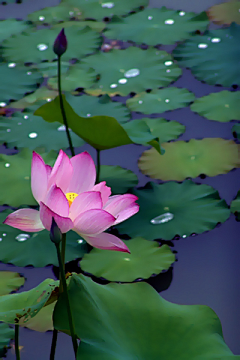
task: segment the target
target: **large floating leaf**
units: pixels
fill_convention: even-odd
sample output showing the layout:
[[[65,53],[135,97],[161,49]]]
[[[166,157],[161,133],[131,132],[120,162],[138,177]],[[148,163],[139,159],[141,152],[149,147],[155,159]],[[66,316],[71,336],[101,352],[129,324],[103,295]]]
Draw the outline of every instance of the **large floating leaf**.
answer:
[[[79,9],[75,8],[72,5],[60,3],[58,6],[47,7],[29,14],[27,19],[38,25],[43,24],[52,24],[69,20],[69,19],[74,17],[76,20],[82,19],[82,15]]]
[[[119,39],[125,41],[132,41],[138,43],[144,43],[150,45],[165,44],[173,44],[177,41],[181,41],[190,37],[192,32],[197,30],[201,31],[205,31],[209,22],[208,18],[205,12],[198,15],[191,13],[186,13],[183,11],[178,11],[167,9],[165,6],[159,9],[155,8],[150,8],[135,14],[133,14],[125,18],[113,18],[111,23],[108,26],[108,30],[104,33],[108,38],[115,39]]]
[[[39,232],[33,233],[24,232],[9,226],[2,223],[11,211],[10,210],[6,210],[0,213],[0,261],[13,264],[17,266],[23,266],[32,265],[35,267],[43,267],[52,264],[58,267],[58,262],[55,245],[50,241],[49,232],[45,230]],[[86,244],[77,233],[70,231],[67,235],[66,258],[66,262],[82,257],[87,250]]]
[[[178,61],[180,66],[191,68],[192,73],[200,80],[212,85],[219,84],[225,86],[229,86],[240,83],[240,76],[238,62],[240,55],[240,50],[238,45],[240,40],[240,27],[234,23],[228,28],[207,31],[204,35],[196,35],[182,44],[178,45],[176,49],[173,52],[174,56]]]
[[[138,143],[146,145],[146,141],[149,142],[153,138],[148,127],[146,126],[140,126],[140,127],[132,140],[123,127],[119,124],[115,118],[107,116],[96,116],[85,118],[78,116],[63,96],[64,106],[68,121],[69,127],[79,136],[95,148],[101,150],[108,149],[132,143],[137,139]],[[59,103],[59,96],[52,101],[40,107],[35,113],[35,114],[43,117],[47,122],[62,121],[61,113]],[[149,144],[155,147],[151,141]],[[157,145],[156,148],[160,148]]]
[[[124,15],[143,6],[147,6],[149,1],[147,0],[130,0],[132,1],[124,0],[104,1],[94,0],[87,0],[89,1],[81,0],[62,0],[62,4],[65,4],[69,6],[72,6],[77,9],[81,12],[84,18],[96,19],[100,20],[106,17],[110,17],[114,15]]]
[[[27,147],[33,150],[39,147],[43,148],[47,151],[65,149],[69,147],[65,129],[65,126],[61,125],[57,122],[52,123],[48,123],[41,118],[30,113],[15,113],[11,118],[5,117],[0,118],[0,143],[6,142],[9,147],[20,147],[18,148]],[[84,145],[84,141],[74,133],[70,132],[73,144],[75,147]]]
[[[7,103],[10,99],[15,100],[19,99],[27,92],[34,91],[37,87],[37,83],[40,83],[42,80],[40,73],[33,70],[31,71],[26,67],[16,65],[16,63],[11,62],[9,63],[0,63],[0,107],[5,105],[2,103]]]
[[[114,283],[102,286],[83,276],[73,274],[69,287],[69,294],[71,298],[72,311],[77,335],[81,340],[78,351],[77,359],[86,360],[102,359],[107,360],[124,360],[128,359],[149,360],[154,360],[158,359],[171,360],[181,359],[186,360],[214,360],[219,359],[224,360],[239,359],[240,357],[232,354],[223,339],[221,324],[216,314],[208,306],[194,305],[179,305],[171,303],[162,298],[151,286],[145,283],[127,284],[118,284]],[[69,329],[65,299],[61,297],[54,310],[54,324],[56,328],[65,331]]]
[[[78,88],[87,88],[94,84],[94,82],[96,82],[97,75],[94,69],[93,68],[89,68],[85,66],[84,67],[78,64],[75,65],[71,66],[67,72],[61,76],[62,80],[62,84],[61,82],[63,92],[64,91],[72,91]],[[56,77],[50,78],[48,81],[49,88],[50,87],[56,90],[58,89],[58,84],[57,75]]]
[[[0,296],[5,295],[17,290],[18,289],[24,284],[25,280],[26,279],[18,274],[19,273],[8,271],[0,271]],[[1,239],[0,241],[2,241],[2,238],[0,238]]]
[[[239,190],[236,197],[231,203],[231,212],[235,214],[238,221],[240,221],[240,190]]]
[[[138,176],[137,178],[136,174],[129,170],[122,168],[119,166],[114,166],[102,165],[100,168],[100,181],[106,181],[107,186],[111,187],[112,195],[123,194],[127,192],[130,189],[137,185],[138,181]]]
[[[144,92],[134,96],[133,98],[128,99],[126,103],[128,108],[132,111],[140,112],[145,114],[160,113],[167,111],[185,107],[189,105],[195,98],[194,94],[183,88],[170,87],[164,89],[156,90],[152,90],[150,93]]]
[[[117,50],[115,49],[109,52],[101,52],[83,59],[83,62],[89,66],[94,68],[100,76],[100,80],[96,84],[86,91],[92,95],[107,94],[111,96],[118,94],[125,96],[132,92],[138,93],[147,89],[152,89],[166,86],[180,76],[182,71],[173,61],[171,55],[164,51],[160,51],[154,48],[150,48],[145,50],[135,47],[130,47],[124,50]]]
[[[239,107],[240,99],[240,92],[221,91],[223,92],[213,93],[208,95],[201,98],[196,99],[194,103],[191,106],[191,110],[198,113],[198,114],[203,116],[210,120],[213,120],[222,122],[226,122],[232,120],[240,120],[240,105]]]
[[[28,205],[38,205],[32,194],[30,181],[31,171],[32,151],[24,147],[18,154],[14,155],[10,155],[0,154],[0,170],[1,174],[0,181],[0,187],[2,190],[0,194],[0,204],[6,204],[14,207],[18,207],[25,204]],[[46,163],[53,165],[57,155],[53,150],[49,153],[41,154]]]
[[[8,325],[4,323],[0,323],[0,357],[1,357],[5,356],[10,340],[12,340],[14,337],[14,329],[9,327]]]
[[[82,28],[87,26],[94,30],[98,32],[102,32],[106,25],[106,23],[104,22],[95,21],[91,20],[86,20],[88,21],[69,21],[62,23],[57,24],[52,27],[53,28],[58,28],[59,30],[59,32],[64,25],[64,28],[71,27],[73,27]]]
[[[235,137],[239,140],[240,140],[240,124],[236,124],[232,127],[232,131]]]
[[[52,279],[46,279],[36,287],[28,291],[23,292],[14,294],[0,296],[0,321],[7,323],[14,324],[19,323],[19,320],[22,319],[24,323],[36,315],[46,303],[50,297],[52,293],[58,286],[59,282]]]
[[[151,132],[153,136],[160,139],[161,143],[176,139],[182,134],[185,132],[185,126],[180,123],[176,121],[173,121],[167,120],[163,118],[142,118],[142,120],[146,122],[149,127]]]
[[[158,242],[151,242],[139,237],[128,241],[124,241],[132,254],[127,254],[122,252],[96,249],[94,249],[88,254],[86,254],[80,263],[81,269],[98,277],[102,277],[110,281],[131,282],[139,278],[146,279],[154,274],[158,274],[164,270],[168,270],[171,265],[175,260],[175,256],[167,245],[159,246]]]
[[[11,35],[19,33],[26,29],[30,27],[28,23],[27,22],[14,19],[9,19],[5,20],[0,20],[0,42],[5,39],[11,36]]]
[[[240,10],[239,12],[240,5],[240,1],[234,0],[224,3],[215,5],[208,9],[207,13],[210,20],[218,24],[230,24],[233,22],[240,24]]]
[[[226,221],[230,214],[230,212],[225,201],[219,198],[218,191],[207,185],[198,185],[188,179],[182,183],[170,182],[162,184],[149,183],[143,190],[134,190],[133,193],[139,198],[138,202],[140,206],[139,212],[131,218],[125,221],[117,226],[118,230],[123,234],[127,234],[132,237],[136,237],[141,236],[147,239],[152,240],[160,238],[167,240],[173,239],[175,235],[186,237],[193,233],[199,234],[212,229],[216,226],[218,222],[222,222]]]
[[[59,32],[58,28],[54,29],[43,29],[33,32],[25,32],[21,34],[13,36],[3,42],[3,56],[9,60],[23,62],[39,62],[43,60],[52,60],[56,58],[52,48],[55,40]],[[75,58],[81,58],[95,51],[100,45],[102,40],[98,33],[92,30],[88,27],[81,29],[73,27],[69,27],[65,29],[66,36],[68,40],[68,49],[62,56],[62,60],[66,61]]]
[[[206,138],[201,140],[191,139],[189,142],[179,141],[161,144],[165,150],[164,156],[160,156],[158,152],[153,148],[144,152],[141,157],[138,164],[141,171],[152,178],[166,181],[173,180],[181,181],[188,177],[195,178],[201,174],[205,174],[209,176],[214,176],[227,173],[234,168],[240,166],[239,147],[234,141],[217,138]]]
[[[108,116],[115,117],[119,123],[124,123],[130,120],[131,115],[129,110],[127,109],[125,105],[120,102],[112,101],[110,97],[106,95],[99,97],[95,97],[86,95],[78,96],[73,96],[70,94],[66,94],[66,99],[77,114],[82,117],[86,117],[103,115]]]

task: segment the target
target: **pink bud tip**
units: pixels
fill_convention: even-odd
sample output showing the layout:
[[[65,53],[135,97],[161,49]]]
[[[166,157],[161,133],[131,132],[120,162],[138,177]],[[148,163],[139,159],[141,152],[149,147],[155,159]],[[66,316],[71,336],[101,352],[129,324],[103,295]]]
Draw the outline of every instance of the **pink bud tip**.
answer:
[[[54,43],[53,48],[54,53],[59,56],[63,55],[66,52],[67,48],[67,39],[64,32],[64,28],[63,28],[58,35]]]

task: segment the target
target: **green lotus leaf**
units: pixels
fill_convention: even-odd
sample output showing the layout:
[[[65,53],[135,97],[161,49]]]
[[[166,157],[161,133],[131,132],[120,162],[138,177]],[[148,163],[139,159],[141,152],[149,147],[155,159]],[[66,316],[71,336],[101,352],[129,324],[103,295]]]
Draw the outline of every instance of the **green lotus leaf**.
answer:
[[[4,323],[0,323],[0,357],[4,357],[7,351],[8,345],[9,347],[10,340],[14,339],[14,329],[9,327],[8,325]]]
[[[77,9],[82,13],[84,18],[87,18],[101,20],[106,17],[111,17],[114,15],[125,15],[132,11],[137,11],[140,7],[147,6],[149,1],[147,0],[130,0],[132,1],[124,0],[104,1],[94,0],[87,0],[89,1],[81,0],[62,0],[62,4],[65,4],[69,6],[72,6]]]
[[[55,90],[51,90],[46,87],[46,86],[42,86],[39,88],[31,94],[23,97],[23,98],[17,101],[13,102],[9,104],[8,108],[15,109],[19,110],[27,108],[29,109],[30,107],[30,112],[37,108],[47,101],[50,101],[55,98],[58,94],[59,93]]]
[[[173,121],[167,120],[163,118],[142,118],[142,120],[146,122],[149,127],[152,134],[155,138],[159,138],[161,142],[167,142],[171,140],[176,139],[185,132],[185,126],[180,123],[176,121]]]
[[[239,104],[240,100],[240,96],[239,92],[231,92],[227,90],[216,93],[212,93],[208,95],[201,98],[196,99],[194,103],[191,106],[191,110],[208,119],[223,122],[227,122],[231,120],[240,120],[240,109]]]
[[[19,274],[15,272],[7,271],[0,271],[0,296],[5,295],[17,290],[24,284],[25,280],[26,279]]]
[[[8,60],[19,62],[39,62],[45,60],[51,61],[57,57],[53,51],[53,45],[56,38],[59,33],[59,28],[54,29],[43,29],[33,32],[25,32],[21,34],[13,36],[3,42],[3,57]],[[68,49],[62,56],[62,61],[67,61],[74,58],[81,58],[95,51],[101,44],[101,38],[99,34],[88,27],[83,28],[67,27],[65,33],[68,40]]]
[[[125,41],[132,41],[136,43],[144,43],[150,45],[165,44],[163,45],[172,44],[178,41],[182,41],[190,37],[195,30],[205,31],[209,23],[209,20],[205,12],[197,15],[194,13],[186,13],[183,11],[177,11],[168,9],[165,7],[159,8],[150,8],[138,13],[131,14],[130,16],[123,18],[114,17],[108,26],[106,33],[105,31],[105,36],[111,39],[117,39]]]
[[[82,15],[78,9],[68,4],[66,4],[60,3],[59,5],[50,7],[47,7],[29,14],[27,18],[31,21],[35,23],[36,25],[47,24],[52,24],[56,23],[70,20],[70,18],[74,18],[78,20],[82,19]]]
[[[231,212],[235,214],[238,221],[240,221],[240,190],[239,190],[236,197],[231,203],[231,208],[230,206]]]
[[[62,80],[62,84],[61,82],[63,92],[64,91],[72,91],[78,88],[87,88],[94,84],[96,81],[97,75],[94,69],[78,64],[75,65],[71,66],[67,72],[61,76]],[[57,75],[56,77],[50,78],[48,81],[48,86],[53,89],[56,90],[58,89],[58,84]]]
[[[240,6],[240,1],[232,0],[232,1],[220,4],[215,5],[211,7],[207,10],[207,14],[210,20],[218,24],[225,24],[229,25],[233,22],[240,24],[240,14],[239,10]]]
[[[17,266],[24,266],[31,265],[35,267],[43,267],[52,264],[58,267],[58,260],[55,245],[50,241],[49,232],[45,230],[38,232],[25,232],[9,226],[2,223],[12,211],[6,210],[0,213],[0,261],[13,264]],[[77,233],[70,231],[67,235],[66,255],[65,257],[67,262],[71,261],[77,258],[81,258],[87,250],[86,243]]]
[[[198,185],[190,180],[187,180],[182,183],[170,182],[162,184],[149,183],[144,189],[132,191],[139,198],[138,201],[140,208],[139,212],[131,218],[116,226],[118,230],[121,234],[127,234],[131,237],[136,237],[141,236],[149,240],[152,240],[160,238],[166,240],[172,240],[176,234],[184,238],[194,233],[198,234],[213,229],[219,222],[223,222],[228,219],[230,212],[226,203],[223,199],[220,199],[218,192],[210,186],[206,185]]]
[[[160,51],[154,48],[150,48],[145,50],[135,47],[130,47],[124,50],[120,50],[114,49],[108,52],[101,52],[83,59],[83,62],[89,66],[94,68],[100,76],[100,80],[90,88],[85,90],[92,95],[109,94],[107,95],[113,96],[117,94],[124,96],[128,95],[131,92],[139,93],[147,89],[152,89],[166,86],[177,79],[181,75],[182,71],[173,60],[171,55],[164,51]]]
[[[15,34],[19,33],[29,28],[30,26],[27,22],[14,19],[9,19],[5,20],[0,20],[0,42],[5,39],[6,39],[12,35]]]
[[[6,323],[13,324],[18,324],[20,319],[22,318],[23,323],[27,322],[28,320],[36,315],[46,303],[50,297],[53,291],[59,286],[59,282],[52,279],[46,279],[36,287],[28,291],[7,295],[0,296],[0,320]]]
[[[240,76],[238,64],[238,60],[240,56],[240,50],[238,45],[240,40],[240,26],[234,23],[228,28],[207,31],[204,35],[195,35],[190,39],[183,43],[178,45],[173,52],[175,59],[178,60],[179,65],[185,67],[190,68],[194,76],[198,79],[212,85],[219,84],[228,87],[234,84],[239,84],[240,80]]]
[[[201,174],[205,174],[209,176],[214,176],[227,173],[234,168],[240,166],[239,153],[239,146],[234,141],[217,138],[206,138],[201,140],[191,139],[189,142],[179,141],[161,144],[165,150],[164,156],[160,156],[158,152],[153,148],[144,152],[139,160],[138,164],[141,171],[152,178],[167,181],[172,180],[181,181],[188,177],[195,178]]]
[[[224,341],[220,321],[215,312],[207,306],[199,305],[180,305],[171,303],[164,299],[148,284],[142,282],[133,284],[119,284],[113,283],[103,286],[82,275],[73,274],[69,287],[69,292],[76,333],[81,340],[78,350],[77,359],[86,360],[100,359],[109,360],[124,360],[128,359],[149,360],[163,359],[167,360],[186,359],[197,360],[201,359],[210,360],[220,359],[224,360],[239,359],[240,357],[233,355]],[[69,329],[65,299],[61,296],[55,308],[54,315],[54,325],[57,329],[65,331]]]
[[[69,21],[62,23],[57,24],[52,27],[53,28],[58,28],[60,31],[64,25],[64,28],[71,27],[75,27],[82,28],[87,26],[94,30],[98,32],[102,32],[106,25],[106,23],[104,22],[89,20],[85,21]]]
[[[183,88],[169,87],[169,88],[153,90],[149,93],[145,92],[140,93],[129,99],[126,102],[127,107],[132,111],[140,112],[145,114],[160,113],[185,107],[189,105],[190,103],[194,101],[195,97],[193,93]]]
[[[0,63],[0,76],[1,80],[0,85],[0,107],[4,106],[8,103],[10,99],[15,100],[20,99],[25,93],[33,91],[37,88],[38,84],[42,82],[41,74],[33,70],[31,71],[26,67],[18,65],[15,63],[12,62],[8,63]]]
[[[86,95],[78,96],[74,96],[68,93],[67,92],[66,99],[70,105],[77,114],[82,117],[86,117],[103,115],[108,116],[115,117],[118,122],[122,124],[130,120],[131,115],[129,110],[120,102],[112,101],[110,97],[106,95],[99,97],[95,97]]]
[[[111,187],[112,195],[123,194],[138,184],[138,178],[135,173],[129,170],[123,168],[119,166],[114,166],[102,165],[100,168],[100,181],[106,181],[106,185],[110,187]]]
[[[53,330],[53,322],[52,317],[55,305],[56,305],[56,301],[48,305],[43,307],[37,314],[37,315],[32,318],[30,318],[25,324],[22,318],[20,319],[19,324],[20,326],[28,328],[35,331],[41,332],[45,332],[51,330]]]
[[[43,148],[47,151],[65,149],[69,147],[65,130],[65,126],[56,122],[52,123],[48,123],[41,118],[30,113],[15,113],[11,118],[5,117],[0,118],[0,143],[7,143],[11,148],[15,146],[19,148],[27,147],[32,150],[40,147]],[[71,131],[72,145],[76,147],[84,145],[84,141]]]
[[[100,150],[108,149],[128,144],[132,144],[137,139],[138,143],[146,145],[145,141],[150,141],[147,139],[153,138],[148,127],[139,126],[138,133],[134,134],[134,140],[133,142],[123,127],[119,124],[115,118],[107,116],[96,116],[85,118],[78,116],[63,96],[64,106],[69,126],[75,133],[92,146],[97,149]],[[62,121],[61,113],[59,103],[59,96],[52,101],[40,107],[34,114],[43,117],[47,122]],[[159,148],[158,144],[156,145],[152,139],[149,145]]]
[[[239,140],[240,140],[240,124],[235,124],[232,128],[232,132],[233,132],[235,137]]]
[[[136,119],[127,123],[122,124],[122,126],[127,133],[131,140],[135,143],[142,144],[150,142],[153,138],[153,136],[149,128],[149,127],[144,120],[140,119]]]
[[[124,242],[128,247],[131,253],[130,255],[122,252],[96,249],[93,249],[89,254],[85,254],[80,263],[81,268],[85,271],[94,275],[95,276],[104,278],[110,281],[123,282],[131,282],[139,278],[146,279],[154,274],[158,274],[164,270],[168,270],[169,268],[175,260],[175,256],[167,245],[159,246],[158,242],[151,242],[139,237],[131,240],[125,241]]]
[[[6,204],[14,207],[18,207],[22,205],[37,205],[36,201],[33,197],[31,190],[30,178],[31,174],[31,168],[32,152],[27,148],[23,148],[18,154],[14,155],[9,155],[1,154],[0,157],[0,187],[2,190],[0,196],[0,204]],[[42,151],[37,151],[40,152],[45,162],[52,166],[57,157],[57,153],[53,151],[46,153],[42,153]]]

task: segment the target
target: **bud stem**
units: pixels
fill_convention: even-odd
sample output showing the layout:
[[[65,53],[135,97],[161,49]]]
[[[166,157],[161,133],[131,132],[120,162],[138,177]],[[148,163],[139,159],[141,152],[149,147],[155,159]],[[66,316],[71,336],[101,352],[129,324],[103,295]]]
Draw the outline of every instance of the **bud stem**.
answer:
[[[73,146],[72,141],[70,134],[68,125],[65,111],[63,103],[62,93],[61,88],[61,57],[59,54],[57,59],[58,65],[58,89],[59,95],[60,107],[64,124],[65,125],[67,137],[71,153],[72,156],[76,155],[75,154]]]
[[[97,172],[96,177],[96,184],[99,183],[100,175],[100,150],[98,149],[96,149],[97,153],[97,167],[96,171],[97,169],[96,174]]]
[[[16,360],[20,360],[19,344],[19,324],[15,324],[15,338],[14,336],[15,344],[15,350]]]

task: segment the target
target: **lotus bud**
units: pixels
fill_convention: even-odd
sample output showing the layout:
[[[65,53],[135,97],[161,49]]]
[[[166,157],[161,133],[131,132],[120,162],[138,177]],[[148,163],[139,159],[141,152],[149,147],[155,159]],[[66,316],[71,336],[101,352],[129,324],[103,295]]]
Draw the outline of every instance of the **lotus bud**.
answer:
[[[56,55],[60,57],[62,55],[66,52],[67,48],[67,39],[64,32],[64,28],[63,28],[58,35],[55,41],[53,46],[53,50]]]
[[[50,232],[50,238],[53,243],[58,244],[62,241],[62,234],[54,218],[52,216],[52,222]]]

